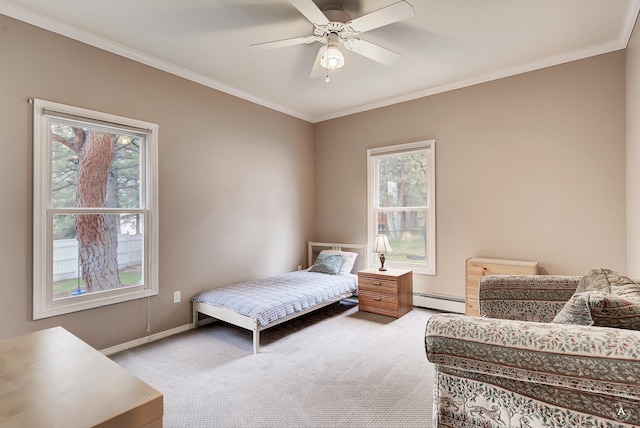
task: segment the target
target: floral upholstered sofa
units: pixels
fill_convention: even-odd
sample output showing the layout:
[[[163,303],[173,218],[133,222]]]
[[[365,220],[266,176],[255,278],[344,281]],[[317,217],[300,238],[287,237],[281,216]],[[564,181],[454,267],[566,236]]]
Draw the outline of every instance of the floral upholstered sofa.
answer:
[[[584,276],[486,276],[480,281],[479,296],[481,317],[472,317],[456,314],[438,314],[428,319],[425,336],[427,359],[435,365],[434,404],[434,427],[640,427],[640,331],[630,329],[634,310],[640,309],[640,301],[602,302],[597,292],[585,292],[584,282],[588,275],[597,276],[598,272],[591,272]],[[603,327],[598,316],[578,321],[589,325],[568,324],[570,316],[586,317],[579,301],[586,297],[587,306],[602,306],[605,318],[611,315],[626,328]],[[626,284],[626,292],[633,288],[640,293],[640,284]],[[605,271],[605,287],[610,287]]]

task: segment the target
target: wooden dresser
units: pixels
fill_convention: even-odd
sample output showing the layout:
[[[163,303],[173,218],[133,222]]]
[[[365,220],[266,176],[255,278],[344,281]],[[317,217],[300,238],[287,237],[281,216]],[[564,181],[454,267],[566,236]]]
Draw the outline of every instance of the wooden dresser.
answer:
[[[65,427],[134,428],[138,427],[153,428],[162,428],[163,406],[163,397],[161,393],[131,374],[107,357],[61,327],[57,327],[1,340],[0,341],[0,427],[25,427],[34,428]]]
[[[369,312],[385,315],[398,318],[412,310],[413,306],[413,273],[411,270],[395,269],[390,268],[385,271],[379,271],[378,268],[369,268],[358,272],[358,290],[359,310]]]
[[[491,275],[536,275],[538,272],[538,262],[493,259],[483,258],[470,258],[466,260],[466,280],[465,295],[466,307],[465,314],[471,316],[479,316],[479,310],[478,292],[480,279],[484,276]]]

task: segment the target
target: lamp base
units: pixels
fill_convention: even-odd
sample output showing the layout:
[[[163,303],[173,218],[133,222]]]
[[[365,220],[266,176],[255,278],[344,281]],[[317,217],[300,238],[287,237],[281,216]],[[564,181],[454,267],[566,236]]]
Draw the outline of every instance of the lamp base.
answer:
[[[384,267],[385,260],[385,258],[384,254],[380,254],[379,258],[381,263],[381,268],[380,266],[379,271],[384,271],[388,270]]]

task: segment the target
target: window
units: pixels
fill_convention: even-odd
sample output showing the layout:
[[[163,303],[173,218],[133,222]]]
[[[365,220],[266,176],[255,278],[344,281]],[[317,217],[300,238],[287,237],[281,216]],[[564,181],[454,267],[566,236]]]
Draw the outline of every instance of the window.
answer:
[[[38,319],[97,307],[158,294],[157,140],[158,125],[41,100],[34,100],[34,205],[33,318]]]
[[[435,140],[426,141],[367,150],[368,170],[368,236],[369,248],[372,248],[376,235],[387,235],[392,251],[386,254],[385,267],[407,268],[419,273],[435,275]],[[377,255],[370,253],[369,257],[376,257],[369,262],[370,267],[377,264]]]

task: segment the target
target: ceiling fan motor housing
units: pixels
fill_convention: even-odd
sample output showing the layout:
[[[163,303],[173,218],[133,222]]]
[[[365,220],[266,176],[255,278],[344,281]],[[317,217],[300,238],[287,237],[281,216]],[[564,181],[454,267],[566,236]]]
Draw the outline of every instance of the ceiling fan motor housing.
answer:
[[[326,24],[314,24],[314,35],[318,37],[326,37],[332,34],[338,35],[341,41],[356,34],[346,23],[351,21],[351,17],[347,13],[343,11],[341,6],[336,4],[329,4],[321,10],[330,22]]]
[[[332,22],[346,23],[352,19],[347,13],[342,10],[342,6],[335,4],[329,4],[324,7],[322,11],[327,18]]]

